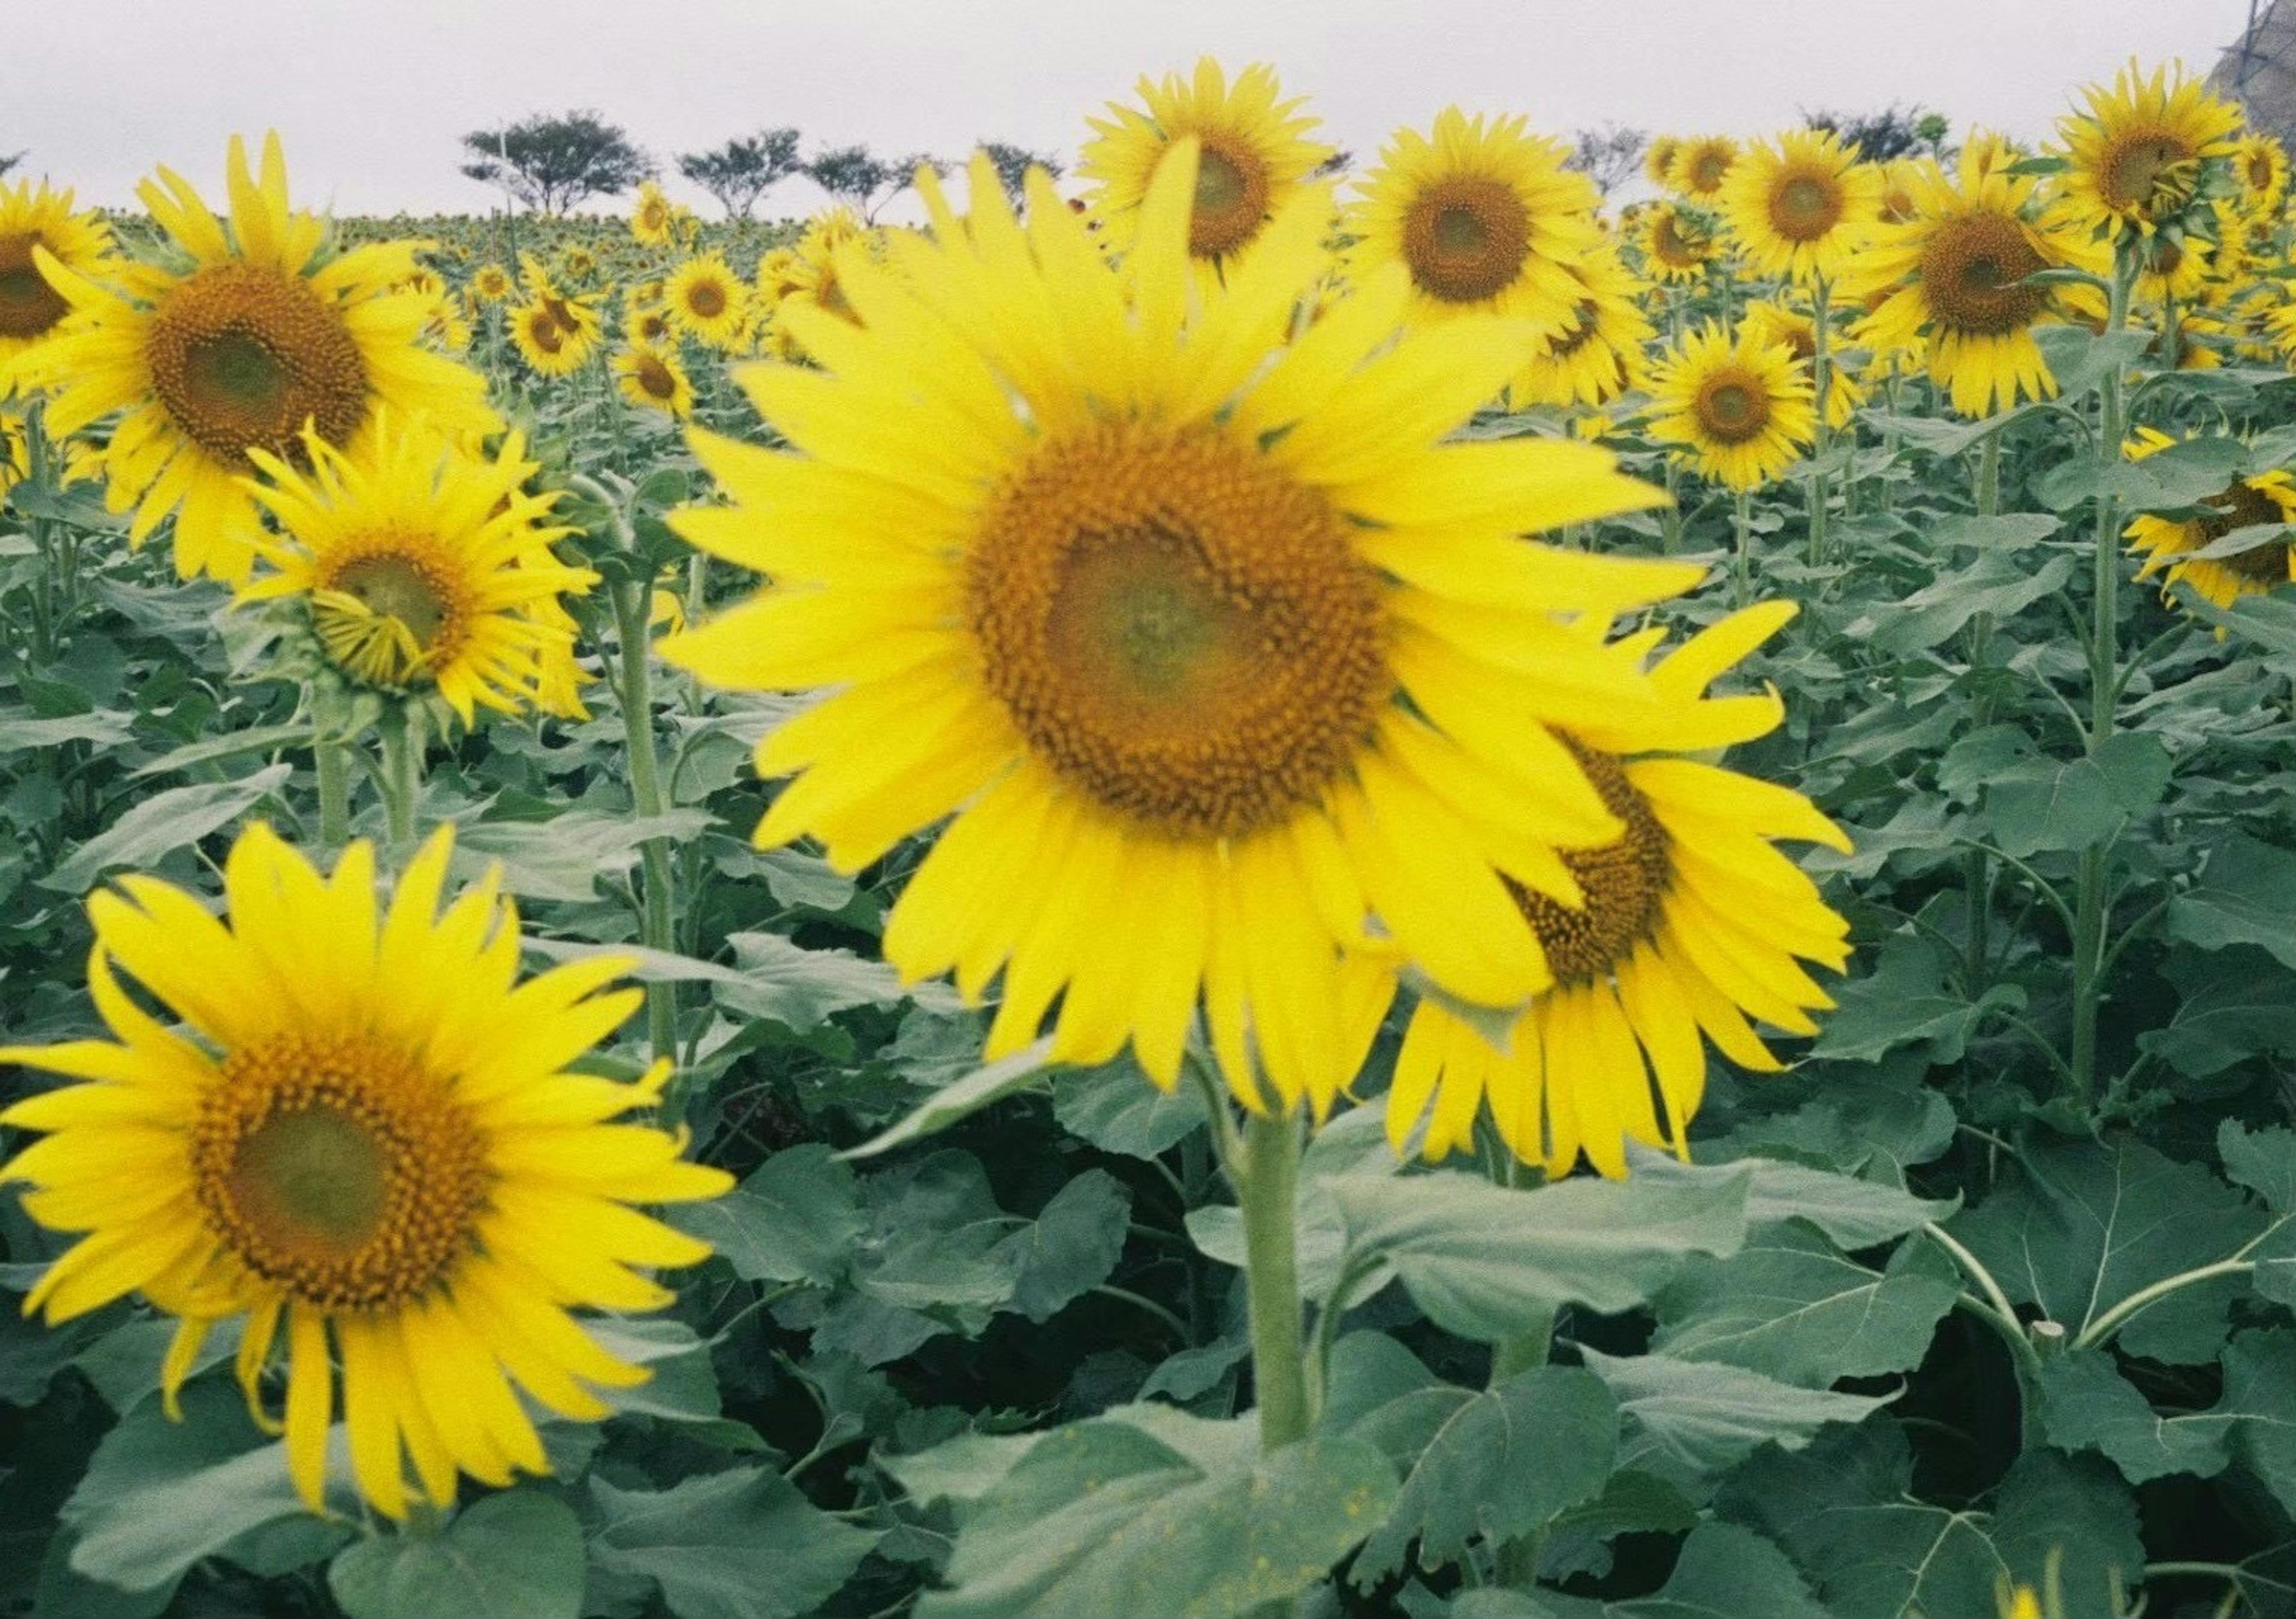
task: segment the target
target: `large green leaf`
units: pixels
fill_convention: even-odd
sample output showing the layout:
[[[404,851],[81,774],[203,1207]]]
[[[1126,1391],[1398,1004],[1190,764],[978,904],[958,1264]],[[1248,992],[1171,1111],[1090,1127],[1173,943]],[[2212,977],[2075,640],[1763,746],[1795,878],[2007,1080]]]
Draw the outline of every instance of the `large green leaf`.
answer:
[[[1619,1465],[1645,1469],[1678,1484],[1714,1477],[1766,1443],[1798,1450],[1830,1423],[1857,1423],[1886,1402],[1879,1398],[1801,1388],[1736,1366],[1656,1354],[1616,1357],[1581,1348],[1587,1366],[1603,1379],[1617,1400],[1627,1428]]]
[[[1946,985],[1946,964],[1931,940],[1900,933],[1885,940],[1871,973],[1834,988],[1837,1009],[1826,1017],[1811,1052],[1815,1057],[1842,1061],[1874,1061],[1902,1045],[1919,1044],[1931,1063],[1959,1062],[1970,1039],[1994,1008],[2020,1009],[2024,1003],[2023,993],[2013,985],[1992,985],[1974,1003]]]
[[[2169,754],[2158,739],[2147,732],[2124,732],[2107,738],[2095,750],[2069,762],[2037,757],[1995,772],[1986,789],[1983,821],[1995,844],[2009,854],[2025,858],[2045,851],[2076,851],[2106,844],[2159,804],[2167,789],[2172,768]]]
[[[2296,930],[2289,921],[2296,913],[2296,854],[2235,833],[2213,848],[2200,882],[2171,901],[2164,925],[2169,936],[2212,951],[2235,944],[2253,944],[2268,952],[2284,966],[2296,969]]]
[[[86,842],[40,881],[45,887],[72,894],[83,893],[108,871],[120,867],[144,868],[155,864],[162,856],[232,824],[265,797],[280,789],[291,775],[291,766],[279,763],[234,782],[201,784],[168,789],[140,799],[105,831]]]
[[[1108,1279],[1126,1242],[1131,1204],[1129,1190],[1105,1171],[1094,1168],[1069,1181],[1029,1224],[1004,1239],[1015,1256],[1016,1268],[1009,1296],[1011,1308],[1033,1322],[1042,1323],[1077,1297]]]
[[[1466,1591],[1451,1607],[1452,1619],[1833,1619],[1828,1609],[1820,1605],[1791,1560],[1775,1544],[1740,1525],[1705,1521],[1688,1534],[1665,1584],[1647,1597],[1601,1602],[1543,1590],[1529,1592],[1494,1588]]]
[[[808,1143],[772,1155],[734,1190],[711,1201],[675,1206],[665,1213],[669,1222],[709,1242],[745,1280],[773,1282],[808,1280],[827,1284],[844,1272],[865,1223],[853,1172],[824,1144]]]
[[[2050,1443],[2067,1451],[2095,1450],[2107,1457],[2133,1484],[2174,1474],[2213,1476],[2228,1465],[2231,1419],[2221,1410],[2158,1414],[2138,1390],[2120,1374],[2109,1355],[2096,1350],[2075,1350],[2046,1361],[2037,1376],[2042,1427]]]
[[[436,1619],[441,1615],[500,1615],[504,1619],[580,1619],[586,1560],[579,1522],[563,1501],[529,1488],[485,1496],[458,1514],[441,1532],[378,1532],[342,1549],[329,1569],[328,1585],[350,1619]]]
[[[651,1581],[659,1588],[670,1612],[736,1619],[786,1619],[817,1609],[845,1582],[881,1536],[822,1512],[777,1472],[766,1468],[741,1468],[686,1480],[665,1491],[625,1490],[594,1475],[587,1484],[600,1523],[590,1553],[594,1564],[609,1573]]]

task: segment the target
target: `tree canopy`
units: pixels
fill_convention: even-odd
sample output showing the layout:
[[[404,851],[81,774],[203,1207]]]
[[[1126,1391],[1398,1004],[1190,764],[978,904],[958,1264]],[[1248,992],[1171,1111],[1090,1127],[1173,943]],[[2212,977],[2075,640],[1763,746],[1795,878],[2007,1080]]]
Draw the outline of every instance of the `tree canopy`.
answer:
[[[537,114],[498,128],[475,131],[463,137],[463,143],[476,159],[462,166],[461,173],[482,183],[503,185],[518,200],[545,213],[559,214],[593,195],[616,195],[655,172],[650,158],[628,138],[626,131],[593,110],[578,110],[561,115]]]
[[[677,156],[678,172],[709,193],[731,217],[748,218],[764,192],[807,167],[798,153],[799,130],[783,126],[732,140],[717,148]]]

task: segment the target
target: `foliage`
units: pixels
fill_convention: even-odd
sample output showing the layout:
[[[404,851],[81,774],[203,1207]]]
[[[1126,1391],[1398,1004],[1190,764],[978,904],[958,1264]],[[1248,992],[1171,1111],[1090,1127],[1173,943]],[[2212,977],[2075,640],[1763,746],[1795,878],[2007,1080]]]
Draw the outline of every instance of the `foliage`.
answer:
[[[1894,103],[1877,111],[1856,114],[1828,110],[1805,111],[1802,116],[1805,127],[1833,133],[1866,161],[1880,162],[1919,152],[1939,155],[1951,125],[1943,116],[1917,105],[1908,106]]]
[[[487,184],[502,185],[525,204],[545,214],[560,214],[593,195],[617,195],[653,173],[652,162],[629,139],[626,132],[594,111],[578,110],[559,115],[537,114],[511,124],[468,133],[461,143],[474,157],[460,169],[466,176]]]
[[[1605,199],[1637,172],[1642,153],[1649,143],[1647,131],[1611,124],[1574,131],[1565,166],[1587,176]]]
[[[1058,180],[1064,170],[1059,158],[1051,152],[1040,152],[1004,142],[984,141],[978,143],[977,150],[988,158],[1005,192],[1016,205],[1021,200],[1026,175],[1031,168],[1044,170],[1049,179]]]
[[[676,161],[680,174],[709,192],[731,217],[749,218],[760,198],[781,181],[805,170],[798,153],[799,133],[794,127],[782,127],[733,139],[718,148],[679,155]]]

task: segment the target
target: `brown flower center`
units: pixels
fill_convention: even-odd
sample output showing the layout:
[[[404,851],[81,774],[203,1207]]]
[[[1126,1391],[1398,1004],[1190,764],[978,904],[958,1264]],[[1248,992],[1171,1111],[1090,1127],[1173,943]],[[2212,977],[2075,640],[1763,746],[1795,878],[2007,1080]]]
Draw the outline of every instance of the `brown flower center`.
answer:
[[[1668,838],[1646,799],[1628,780],[1619,759],[1572,742],[1571,750],[1606,807],[1626,825],[1618,841],[1595,849],[1562,852],[1561,859],[1586,893],[1583,909],[1571,910],[1542,895],[1515,887],[1515,901],[1543,948],[1558,985],[1569,986],[1597,981],[1629,959],[1636,946],[1655,936],[1673,875]]]
[[[1836,226],[1845,211],[1846,199],[1840,180],[1828,169],[1804,167],[1784,173],[1773,185],[1768,200],[1768,217],[1774,231],[1785,241],[1798,244],[1819,241]]]
[[[1511,285],[1521,273],[1529,244],[1529,214],[1513,189],[1499,181],[1481,176],[1457,176],[1431,184],[1413,204],[1404,219],[1403,254],[1414,282],[1425,291],[1444,302],[1473,303],[1490,298]]]
[[[1969,212],[1940,222],[1923,250],[1920,266],[1923,298],[1935,321],[1954,331],[1991,335],[2020,331],[2032,324],[2045,311],[2049,301],[2046,290],[2026,284],[2028,277],[2047,267],[2022,225],[2013,217],[1996,212]]]
[[[1189,251],[1197,258],[1215,258],[1236,252],[1256,235],[1266,217],[1270,194],[1270,178],[1263,159],[1247,146],[1218,133],[1202,133],[1189,234]]]
[[[1734,364],[1717,372],[1702,386],[1693,400],[1693,411],[1706,437],[1725,446],[1741,444],[1758,436],[1770,421],[1771,410],[1767,391],[1759,380]]]
[[[46,335],[69,312],[70,305],[41,275],[31,255],[34,246],[43,245],[37,233],[0,235],[0,339],[29,339]]]
[[[299,436],[308,422],[330,444],[345,444],[365,422],[368,407],[368,380],[358,347],[339,315],[300,279],[235,262],[202,270],[165,293],[152,317],[144,351],[155,393],[176,427],[210,457],[235,468],[252,470],[246,453],[257,447],[291,460],[302,458]]]
[[[2188,198],[2199,166],[2198,153],[2183,139],[2169,131],[2142,129],[2123,134],[2109,144],[2100,161],[2100,192],[2108,206],[2117,209],[2154,213],[2172,212]]]
[[[2200,519],[2202,545],[2211,544],[2241,528],[2263,525],[2284,525],[2289,521],[2288,512],[2269,495],[2240,479],[2205,503],[2222,514]],[[2267,586],[2290,583],[2290,545],[2284,541],[2270,541],[2230,555],[2210,560],[2247,581]]]

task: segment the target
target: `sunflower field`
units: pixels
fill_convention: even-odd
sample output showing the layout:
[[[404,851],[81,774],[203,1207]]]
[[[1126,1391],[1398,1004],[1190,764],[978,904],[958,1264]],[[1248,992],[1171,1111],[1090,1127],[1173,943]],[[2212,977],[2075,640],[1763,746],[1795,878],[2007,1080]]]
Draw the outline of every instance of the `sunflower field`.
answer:
[[[1272,70],[1203,61],[1085,119],[1076,174],[919,173],[920,224],[701,222],[649,184],[627,218],[322,219],[276,137],[233,141],[220,193],[155,167],[132,213],[79,209],[62,176],[0,188],[0,1614],[771,1618],[805,1615],[1956,1619],[2296,1615],[2296,233],[2287,152],[2182,69],[2132,64],[2030,147],[1980,129],[1880,163],[1827,130],[1661,139],[1620,209],[1523,118],[1442,110],[1349,167]]]

